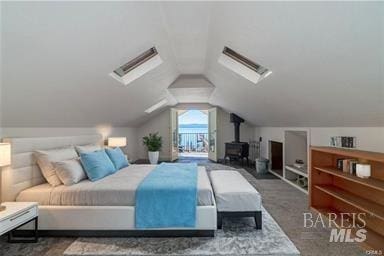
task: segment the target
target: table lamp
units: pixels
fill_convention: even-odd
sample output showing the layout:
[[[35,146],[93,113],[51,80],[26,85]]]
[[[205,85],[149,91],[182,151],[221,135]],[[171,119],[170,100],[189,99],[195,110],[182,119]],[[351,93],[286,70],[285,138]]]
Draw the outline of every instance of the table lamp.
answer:
[[[111,147],[124,147],[128,144],[127,143],[126,137],[112,137],[108,138],[108,146]]]
[[[11,164],[11,145],[8,143],[0,143],[0,185],[2,184],[2,180],[1,167],[7,166]],[[0,188],[0,211],[4,211],[6,208],[6,207],[1,205],[1,198],[2,200],[1,193],[1,186]]]

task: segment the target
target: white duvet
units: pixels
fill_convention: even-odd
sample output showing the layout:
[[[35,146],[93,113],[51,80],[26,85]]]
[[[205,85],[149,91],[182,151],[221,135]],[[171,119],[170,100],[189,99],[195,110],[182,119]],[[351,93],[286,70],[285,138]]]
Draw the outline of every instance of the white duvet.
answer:
[[[41,205],[66,205],[89,206],[135,206],[135,192],[141,182],[155,167],[155,165],[134,165],[134,164],[120,170],[116,173],[94,182],[88,180],[84,180],[74,185],[68,186],[62,185],[53,187],[47,183],[35,186],[27,189],[21,192],[16,199],[16,201],[32,201],[37,202]],[[204,206],[213,205],[213,193],[209,178],[204,167],[198,166],[198,206]]]

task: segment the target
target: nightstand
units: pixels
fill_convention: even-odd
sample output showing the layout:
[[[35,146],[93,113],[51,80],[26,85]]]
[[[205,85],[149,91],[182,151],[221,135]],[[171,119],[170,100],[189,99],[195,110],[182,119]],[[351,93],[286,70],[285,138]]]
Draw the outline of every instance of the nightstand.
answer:
[[[1,204],[6,206],[6,210],[0,212],[0,236],[8,232],[8,242],[15,243],[38,242],[38,204],[34,202],[6,202]],[[22,226],[34,220],[34,228],[32,237],[17,237],[13,236],[13,231]]]

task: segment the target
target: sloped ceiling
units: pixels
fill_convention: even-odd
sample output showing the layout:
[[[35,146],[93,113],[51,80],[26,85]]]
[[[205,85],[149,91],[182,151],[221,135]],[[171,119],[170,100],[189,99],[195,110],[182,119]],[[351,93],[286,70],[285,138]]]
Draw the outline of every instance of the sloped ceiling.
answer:
[[[44,2],[2,2],[1,28],[2,72],[2,96],[1,101],[2,125],[9,127],[85,127],[107,124],[118,126],[136,126],[157,113],[147,115],[143,111],[168,95],[167,89],[180,74],[203,74],[216,88],[208,102],[240,115],[253,124],[260,126],[383,126],[384,120],[384,3],[376,2],[361,3],[261,2],[194,2],[141,2]],[[107,75],[111,71],[155,44],[165,63],[125,87]],[[228,46],[272,70],[272,75],[255,85],[217,63],[217,59],[224,46]]]

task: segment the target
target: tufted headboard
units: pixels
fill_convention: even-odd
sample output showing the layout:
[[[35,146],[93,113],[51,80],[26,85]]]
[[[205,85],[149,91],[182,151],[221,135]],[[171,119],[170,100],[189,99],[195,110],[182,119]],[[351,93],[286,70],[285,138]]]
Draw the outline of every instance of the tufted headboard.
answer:
[[[19,193],[23,190],[36,185],[41,184],[46,182],[33,156],[33,152],[36,150],[45,150],[64,147],[74,145],[83,145],[93,143],[103,144],[102,135],[84,135],[82,136],[54,137],[13,138],[5,138],[3,141],[11,144],[11,166],[3,168],[1,173],[2,177],[1,182],[1,201],[14,201]]]

